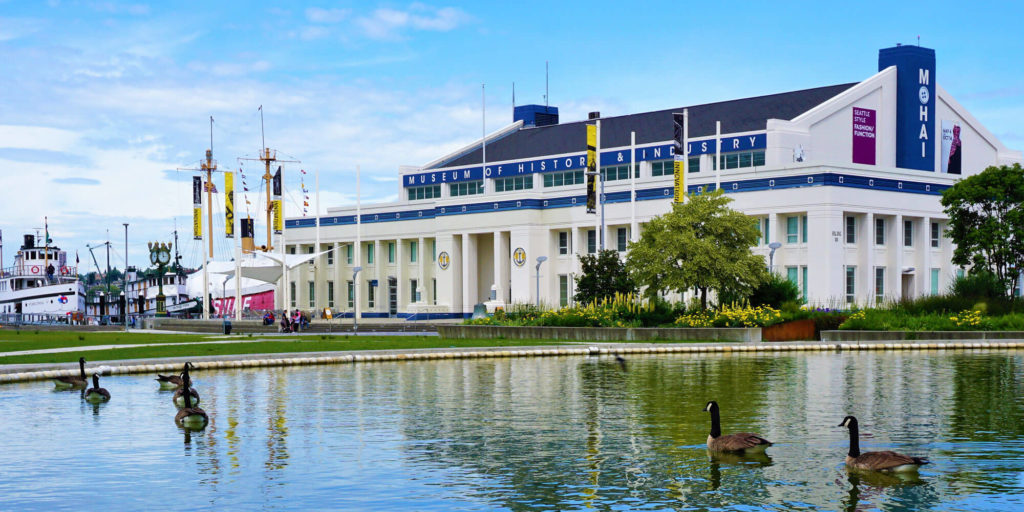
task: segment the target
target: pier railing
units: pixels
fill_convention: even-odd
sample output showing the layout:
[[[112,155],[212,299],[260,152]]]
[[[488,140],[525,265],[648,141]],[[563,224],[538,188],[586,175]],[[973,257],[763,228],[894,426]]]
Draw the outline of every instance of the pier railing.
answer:
[[[0,277],[38,277],[47,278],[46,266],[39,264],[27,265],[14,266],[3,268]],[[54,279],[77,279],[77,266],[59,266],[54,265]]]

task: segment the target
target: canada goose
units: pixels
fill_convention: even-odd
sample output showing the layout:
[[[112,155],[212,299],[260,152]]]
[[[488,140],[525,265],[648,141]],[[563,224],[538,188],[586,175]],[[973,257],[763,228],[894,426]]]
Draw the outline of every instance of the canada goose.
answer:
[[[85,395],[85,400],[92,403],[99,403],[109,401],[110,397],[110,393],[105,389],[99,386],[99,375],[95,373],[92,375],[93,387],[86,390]]]
[[[87,387],[88,383],[85,370],[85,361],[84,357],[80,357],[79,361],[80,369],[80,376],[66,376],[53,378],[56,389],[84,389]]]
[[[176,390],[173,396],[173,401],[176,407],[180,409],[187,407],[186,403],[184,390],[186,389],[183,381],[183,386]],[[195,405],[198,405],[200,401],[200,397],[197,391],[190,386],[188,387],[190,398],[189,402]],[[185,381],[190,382],[186,374],[181,378]]]
[[[718,403],[714,401],[709,401],[704,410],[711,413],[711,430],[707,442],[708,449],[712,451],[725,452],[755,453],[763,451],[773,443],[754,433],[738,433],[722,436],[721,431]]]
[[[175,417],[175,423],[180,427],[187,429],[196,430],[203,429],[208,423],[208,417],[204,410],[198,407],[193,405],[190,399],[191,393],[182,393],[184,407],[178,411]],[[183,385],[182,389],[186,389],[191,385],[187,373],[182,375],[183,381]]]
[[[182,379],[180,375],[168,375],[156,374],[158,375],[156,379],[159,383],[161,390],[171,390],[179,388],[182,386]],[[194,368],[194,366],[189,362],[185,362],[185,368]]]
[[[890,451],[869,452],[861,453],[859,447],[859,433],[858,420],[853,416],[846,416],[839,426],[848,428],[850,435],[850,448],[845,461],[848,467],[863,470],[890,472],[906,472],[917,471],[920,466],[930,462],[924,457],[912,457]]]

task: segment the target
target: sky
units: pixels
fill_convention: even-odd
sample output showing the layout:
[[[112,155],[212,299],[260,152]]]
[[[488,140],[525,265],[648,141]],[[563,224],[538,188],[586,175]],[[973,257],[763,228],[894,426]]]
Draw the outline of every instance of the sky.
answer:
[[[148,262],[147,241],[171,241],[176,227],[186,266],[200,262],[200,244],[191,239],[191,176],[210,145],[210,120],[213,116],[213,151],[221,167],[245,169],[249,190],[260,188],[257,166],[237,159],[256,156],[261,146],[260,111],[262,105],[266,145],[296,163],[285,166],[288,217],[302,215],[299,169],[305,170],[313,215],[315,174],[319,174],[320,210],[355,203],[355,169],[360,166],[363,204],[398,200],[398,166],[422,165],[480,138],[485,90],[487,132],[512,123],[512,88],[517,104],[545,103],[545,62],[549,62],[549,104],[559,107],[562,121],[583,120],[590,111],[619,115],[865,80],[877,71],[877,49],[903,44],[919,44],[937,50],[937,81],[1010,148],[1024,149],[1024,100],[1023,35],[1018,27],[1024,8],[1018,3],[909,2],[700,2],[341,2],[212,2],[0,1],[0,228],[4,237],[4,265],[9,265],[23,235],[42,227],[46,216],[53,242],[81,258],[82,272],[94,269],[87,248],[111,240],[111,266],[124,268],[126,223],[129,266]],[[230,257],[230,244],[216,237],[217,256]],[[252,215],[258,219],[259,195],[249,194]],[[104,267],[106,254],[101,247],[95,254]],[[244,216],[243,200],[237,199],[236,212]]]

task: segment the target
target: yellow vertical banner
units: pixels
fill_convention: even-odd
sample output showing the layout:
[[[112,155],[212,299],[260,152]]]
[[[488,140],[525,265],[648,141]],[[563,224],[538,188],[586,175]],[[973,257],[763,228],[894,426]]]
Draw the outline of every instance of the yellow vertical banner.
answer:
[[[233,238],[234,234],[234,217],[233,192],[234,188],[233,181],[234,176],[232,172],[225,172],[224,175],[225,201],[225,234],[226,238]]]
[[[673,163],[674,179],[674,202],[681,203],[686,195],[686,168],[685,170],[686,159],[682,157],[676,156]]]
[[[586,125],[587,149],[586,155],[587,163],[587,180],[586,213],[596,213],[596,174],[598,165],[596,148],[597,146],[597,125],[589,124]]]
[[[201,208],[193,208],[193,229],[194,239],[198,240],[202,239],[202,217]]]
[[[283,231],[283,201],[279,199],[273,201],[273,206],[274,210],[273,214],[274,234],[281,234]]]

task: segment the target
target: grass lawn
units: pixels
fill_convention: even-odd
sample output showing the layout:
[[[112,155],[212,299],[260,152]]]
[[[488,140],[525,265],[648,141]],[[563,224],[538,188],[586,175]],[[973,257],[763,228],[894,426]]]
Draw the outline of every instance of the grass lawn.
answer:
[[[128,333],[120,332],[83,332],[61,331],[34,331],[30,329],[18,330],[6,328],[0,330],[0,352],[47,349],[79,346],[98,345],[176,343],[216,341],[216,337],[212,335],[143,333],[135,332]]]

